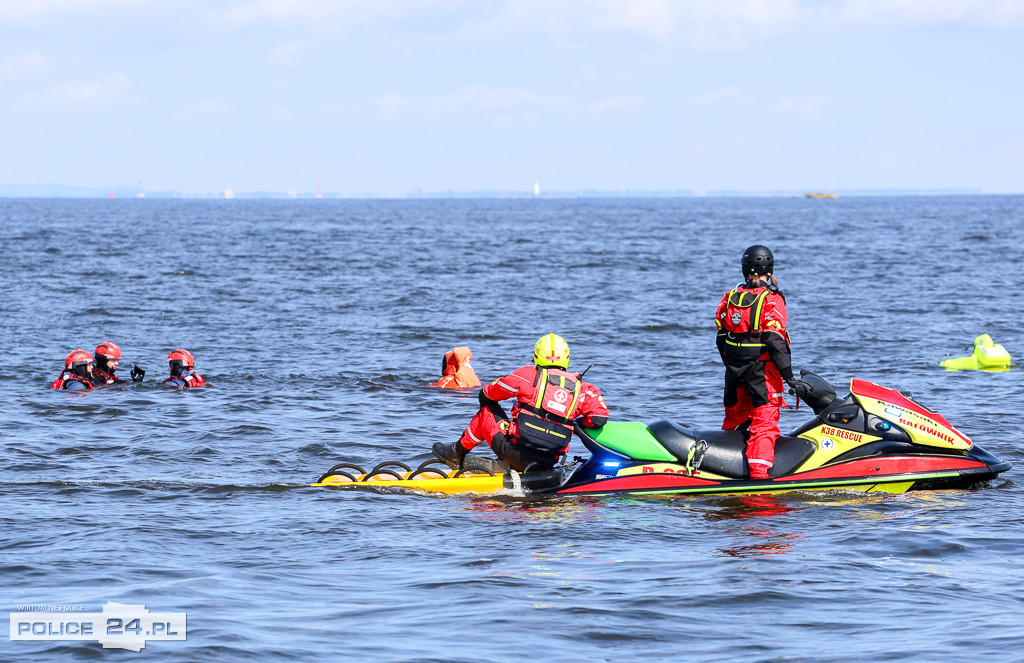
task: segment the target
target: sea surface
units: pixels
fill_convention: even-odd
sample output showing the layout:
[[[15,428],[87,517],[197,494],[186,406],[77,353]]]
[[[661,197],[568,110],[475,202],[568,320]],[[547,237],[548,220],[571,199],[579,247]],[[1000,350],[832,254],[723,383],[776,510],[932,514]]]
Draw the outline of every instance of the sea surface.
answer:
[[[186,642],[150,641],[142,653],[103,648],[97,643],[0,641],[1,661],[636,661],[1024,661],[1024,512],[1021,372],[944,372],[939,360],[969,354],[974,337],[985,332],[1024,360],[1024,196],[803,199],[354,200],[0,200],[0,615],[24,605],[79,605],[98,613],[108,601],[188,614]],[[602,390],[614,420],[678,420],[712,428],[720,425],[722,370],[715,350],[713,312],[723,293],[740,280],[739,255],[754,242],[770,245],[788,302],[795,368],[815,369],[845,393],[852,376],[906,390],[1014,468],[980,489],[886,495],[828,492],[761,497],[626,498],[446,497],[332,490],[308,486],[335,462],[426,461],[432,443],[454,441],[476,409],[476,394],[432,389],[444,352],[455,345],[470,345],[480,378],[488,381],[529,362],[536,338],[554,330],[572,344],[572,366]],[[132,362],[146,369],[145,383],[81,394],[49,390],[70,350],[119,343],[123,376]],[[180,392],[163,387],[169,350],[190,349],[210,388]],[[806,407],[782,412],[782,430],[794,429],[811,416]]]

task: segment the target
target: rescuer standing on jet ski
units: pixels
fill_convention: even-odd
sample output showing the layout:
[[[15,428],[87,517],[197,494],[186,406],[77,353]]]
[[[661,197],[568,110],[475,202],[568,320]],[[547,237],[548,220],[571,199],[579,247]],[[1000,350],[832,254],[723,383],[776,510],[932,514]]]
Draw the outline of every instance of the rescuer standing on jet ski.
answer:
[[[91,378],[93,384],[97,386],[126,383],[126,381],[118,377],[116,373],[121,356],[121,352],[118,346],[111,342],[105,342],[98,345],[94,353],[95,365]],[[146,371],[132,364],[131,372],[132,382],[141,382]]]
[[[806,382],[793,378],[785,299],[773,274],[775,260],[772,253],[766,246],[754,245],[744,251],[741,262],[745,282],[738,285],[723,296],[716,313],[717,336],[716,343],[726,368],[724,396],[725,414],[722,430],[736,430],[749,422],[746,455],[751,479],[766,479],[774,461],[774,444],[780,434],[778,424],[780,407],[786,404],[783,398],[783,379],[798,397],[806,397],[810,387]]]
[[[581,380],[579,374],[568,372],[570,350],[564,338],[552,333],[539,339],[534,349],[534,366],[525,366],[483,387],[479,395],[481,408],[458,441],[449,445],[435,443],[433,452],[452,467],[461,467],[467,452],[482,442],[488,443],[497,456],[519,472],[534,463],[534,469],[551,469],[568,450],[576,418],[584,427],[593,428],[602,426],[607,422],[609,414],[598,388]],[[505,414],[498,402],[512,397],[516,398],[510,420]]]

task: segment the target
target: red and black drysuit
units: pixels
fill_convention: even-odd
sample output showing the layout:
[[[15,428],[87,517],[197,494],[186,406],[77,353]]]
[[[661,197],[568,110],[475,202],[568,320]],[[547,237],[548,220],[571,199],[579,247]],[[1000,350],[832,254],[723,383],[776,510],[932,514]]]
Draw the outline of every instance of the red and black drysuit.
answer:
[[[767,472],[774,462],[774,445],[780,433],[778,425],[780,407],[784,406],[783,381],[793,381],[789,336],[786,328],[787,316],[784,295],[775,287],[756,287],[744,282],[726,293],[719,304],[716,315],[717,334],[716,343],[726,368],[724,394],[725,418],[722,426],[724,430],[738,429],[748,422],[747,457],[751,478],[767,478]]]
[[[482,387],[480,394],[481,408],[471,421],[456,445],[468,451],[481,443],[488,443],[497,456],[519,471],[534,463],[541,469],[551,469],[568,450],[573,432],[573,421],[578,419],[584,427],[593,428],[602,426],[607,422],[609,414],[599,390],[594,386],[579,379],[579,375],[553,367],[525,366]],[[497,401],[516,397],[509,418]]]

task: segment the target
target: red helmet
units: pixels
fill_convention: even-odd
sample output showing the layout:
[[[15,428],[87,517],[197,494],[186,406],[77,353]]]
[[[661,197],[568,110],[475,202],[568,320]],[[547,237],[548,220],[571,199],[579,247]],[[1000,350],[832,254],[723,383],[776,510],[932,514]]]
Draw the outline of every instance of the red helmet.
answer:
[[[172,366],[176,364],[184,366],[190,371],[194,368],[195,361],[193,355],[186,350],[182,349],[176,349],[169,353],[167,360]]]
[[[65,370],[71,370],[77,366],[94,363],[93,358],[88,352],[80,349],[76,349],[67,356],[65,363]]]
[[[111,342],[105,342],[96,347],[95,354],[98,357],[103,357],[106,359],[120,359],[122,355],[118,346]]]

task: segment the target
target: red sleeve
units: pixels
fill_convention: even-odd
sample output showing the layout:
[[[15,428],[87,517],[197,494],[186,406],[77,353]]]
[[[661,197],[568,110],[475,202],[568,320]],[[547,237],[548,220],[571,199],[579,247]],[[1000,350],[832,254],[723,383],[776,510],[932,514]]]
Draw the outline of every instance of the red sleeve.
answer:
[[[730,290],[724,294],[716,311],[715,318],[715,322],[717,330],[716,339],[716,346],[723,360],[725,356],[725,338],[726,332],[723,328],[725,313],[729,296],[732,291]]]
[[[765,346],[770,359],[774,363],[780,374],[787,383],[793,379],[791,353],[786,323],[787,314],[784,299],[776,293],[771,293],[766,299],[763,311],[762,331],[761,338]]]
[[[513,373],[500,378],[482,388],[484,395],[491,400],[498,401],[518,396],[533,389],[536,376],[536,369],[532,366],[525,366],[518,369]]]
[[[784,299],[778,293],[770,293],[766,298],[763,314],[762,329],[769,332],[774,332],[785,338],[788,345],[787,319],[787,313]]]
[[[581,386],[580,397],[574,412],[573,418],[582,417],[581,424],[585,427],[592,428],[596,425],[593,420],[594,417],[604,417],[606,421],[609,416],[609,412],[598,389],[589,383],[583,382]]]
[[[716,328],[720,331],[722,330],[724,315],[729,295],[731,291],[727,291],[723,296],[716,311],[715,320]]]

